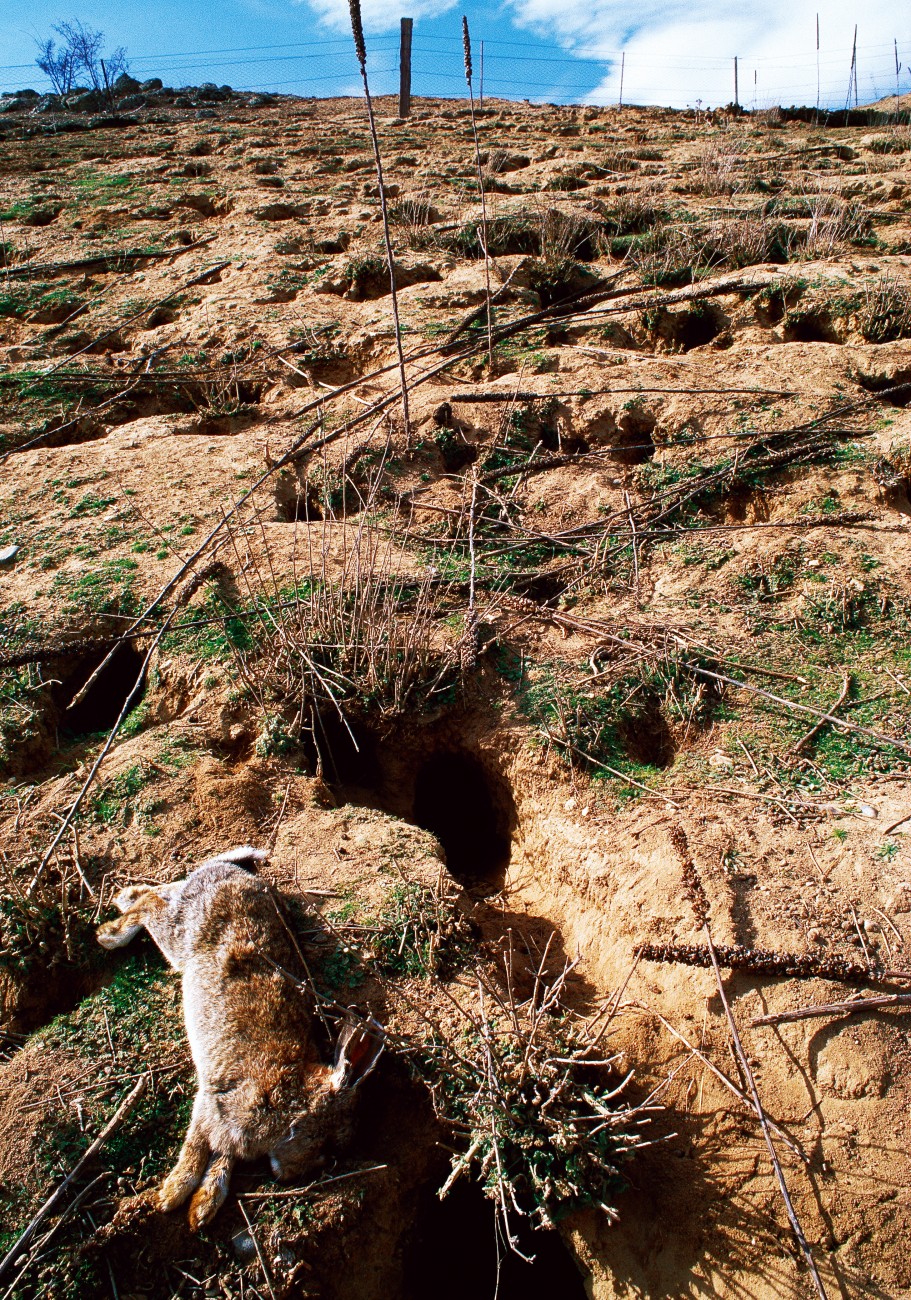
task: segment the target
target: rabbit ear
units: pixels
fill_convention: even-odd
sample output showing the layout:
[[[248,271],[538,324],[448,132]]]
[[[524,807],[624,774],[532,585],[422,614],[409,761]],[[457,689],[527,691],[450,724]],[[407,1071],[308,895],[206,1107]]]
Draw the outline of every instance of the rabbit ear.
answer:
[[[382,1026],[372,1018],[357,1017],[349,1012],[344,1022],[337,1041],[331,1083],[335,1090],[353,1090],[373,1071],[385,1046],[386,1035]]]

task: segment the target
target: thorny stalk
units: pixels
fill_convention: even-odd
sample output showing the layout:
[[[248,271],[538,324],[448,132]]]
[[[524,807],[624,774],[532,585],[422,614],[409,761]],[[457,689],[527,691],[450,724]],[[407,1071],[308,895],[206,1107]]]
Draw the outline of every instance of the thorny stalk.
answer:
[[[490,280],[490,260],[488,248],[488,228],[485,190],[476,119],[472,77],[473,73],[469,27],[467,17],[463,15],[462,22],[465,76],[469,92],[471,118],[481,211],[481,239],[484,259],[486,290],[486,305],[489,375],[493,376],[492,302]]]
[[[401,396],[405,443],[409,447],[411,442],[408,389],[398,307],[394,258],[391,240],[387,200],[384,184],[382,160],[367,72],[365,43],[362,22],[360,0],[349,0],[349,4],[353,38],[362,78],[370,133],[373,147],[384,236],[385,249],[390,280],[391,303],[400,376]]]

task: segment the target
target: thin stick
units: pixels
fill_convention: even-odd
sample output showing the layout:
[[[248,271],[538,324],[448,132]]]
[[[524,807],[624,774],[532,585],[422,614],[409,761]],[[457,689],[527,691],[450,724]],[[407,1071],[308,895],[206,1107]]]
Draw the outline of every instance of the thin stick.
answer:
[[[391,301],[401,384],[401,399],[406,447],[410,445],[410,425],[407,381],[399,318],[394,263],[383,174],[382,161],[366,67],[366,51],[361,17],[360,0],[349,0],[353,38],[362,76],[369,127],[373,148],[384,234],[385,248],[390,279]]]
[[[110,749],[122,723],[130,709],[139,691],[152,656],[168,628],[176,612],[175,609],[168,617],[156,635],[146,654],[134,684],[124,703],[103,747],[91,768],[80,790],[63,819],[58,830],[42,858],[26,892],[28,897],[33,896],[35,889],[57,846],[70,826],[85,796]]]
[[[40,1258],[42,1253],[63,1225],[101,1183],[107,1180],[111,1175],[107,1172],[103,1172],[90,1182],[70,1203],[52,1226],[36,1244],[34,1248],[35,1254],[29,1253],[20,1270],[16,1275],[0,1300],[10,1300],[16,1290],[17,1286],[36,1258]]]
[[[782,1167],[773,1141],[769,1123],[761,1101],[753,1073],[742,1045],[736,1023],[725,992],[720,970],[716,957],[709,924],[706,919],[703,929],[715,974],[718,991],[726,1014],[737,1058],[749,1086],[754,1106],[766,1143],[793,1233],[804,1256],[816,1290],[821,1300],[827,1300],[827,1294],[790,1196]]]
[[[264,1278],[270,1296],[275,1300],[274,1292],[272,1287],[270,1275],[251,1221],[244,1205],[242,1196],[238,1196],[238,1203],[249,1232]]]
[[[29,1244],[40,1226],[58,1204],[67,1189],[101,1148],[120,1123],[131,1110],[147,1086],[147,1075],[143,1074],[132,1090],[122,1101],[112,1117],[99,1135],[91,1144],[70,1172],[41,1207],[0,1262],[0,1278]]]
[[[819,733],[826,724],[826,719],[821,719],[802,737],[791,747],[791,754],[796,755]],[[850,674],[845,674],[843,685],[839,698],[832,707],[831,711],[832,715],[844,702],[849,692],[851,684]]]
[[[818,718],[822,722],[828,722],[841,729],[864,735],[911,755],[911,746],[897,738],[857,724],[850,723],[831,714],[776,695],[749,684],[694,665],[681,665],[695,675],[709,678],[763,697],[792,711],[797,711]]]
[[[318,1192],[324,1187],[374,1172],[389,1168],[388,1164],[378,1164],[367,1168],[349,1171],[349,1172],[313,1182],[302,1187],[247,1193],[242,1194],[244,1200],[267,1200],[294,1197],[301,1197],[312,1192]]]
[[[734,1095],[747,1105],[752,1105],[749,1097],[718,1067],[708,1057],[658,1012],[642,1003],[634,1002],[625,1004],[623,1009],[629,1007],[657,1018],[670,1034],[682,1044]],[[777,1124],[767,1116],[768,1124],[778,1136],[804,1163],[808,1163],[807,1158],[793,1139]]]
[[[894,1006],[911,1006],[911,994],[898,994],[880,995],[837,1003],[819,1004],[780,1013],[773,1013],[750,1021],[751,1027],[793,1022],[816,1017],[843,1015],[878,1008],[886,1008]]]

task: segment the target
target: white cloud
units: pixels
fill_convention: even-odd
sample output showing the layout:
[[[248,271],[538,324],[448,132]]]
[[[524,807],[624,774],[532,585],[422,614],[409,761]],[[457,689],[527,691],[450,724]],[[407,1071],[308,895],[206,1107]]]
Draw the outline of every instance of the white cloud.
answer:
[[[365,31],[376,33],[398,29],[402,13],[402,4],[400,0],[361,0],[362,21]],[[322,23],[335,30],[351,32],[350,15],[347,0],[308,0],[309,5],[315,12]],[[435,17],[454,7],[458,0],[409,0],[404,12],[415,20]]]
[[[895,7],[890,0],[868,0],[864,6],[844,0],[762,0],[748,7],[739,0],[717,0],[701,9],[678,0],[641,0],[635,8],[617,5],[616,0],[507,0],[516,24],[562,45],[569,53],[610,63],[610,71],[589,98],[592,103],[615,103],[619,93],[621,51],[625,51],[624,101],[682,106],[698,101],[716,106],[734,99],[733,58],[738,55],[740,102],[748,107],[780,103],[815,104],[817,93],[816,16],[820,12],[820,102],[834,107],[846,100],[854,25],[858,24],[858,89],[861,104],[891,92],[895,85],[893,38],[898,38],[903,88],[908,86],[907,64],[911,63],[911,20],[907,6]]]

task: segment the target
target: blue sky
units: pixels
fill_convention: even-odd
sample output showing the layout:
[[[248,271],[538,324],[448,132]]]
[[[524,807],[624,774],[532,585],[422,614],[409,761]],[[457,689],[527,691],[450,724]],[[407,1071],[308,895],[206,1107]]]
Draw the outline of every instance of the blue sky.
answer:
[[[822,105],[845,105],[854,25],[858,25],[858,86],[861,103],[895,91],[894,39],[898,41],[901,91],[911,90],[911,5],[884,0],[766,0],[711,0],[640,0],[635,6],[611,0],[502,0],[496,5],[428,0],[363,0],[373,90],[386,93],[396,86],[398,20],[402,12],[415,18],[414,93],[463,95],[460,19],[467,12],[475,45],[475,74],[478,79],[480,41],[485,41],[485,93],[538,101],[616,103],[620,87],[621,55],[625,52],[624,101],[678,106],[723,104],[733,99],[733,58],[738,55],[740,100],[747,106],[817,102],[816,13],[820,10],[819,92]],[[358,91],[357,67],[351,46],[347,0],[150,0],[141,6],[133,0],[0,0],[0,90],[29,85],[44,89],[43,77],[34,66],[35,38],[51,34],[53,23],[74,17],[107,33],[111,46],[125,45],[136,76],[161,76],[168,85],[194,84],[206,80],[235,86],[323,96]]]

